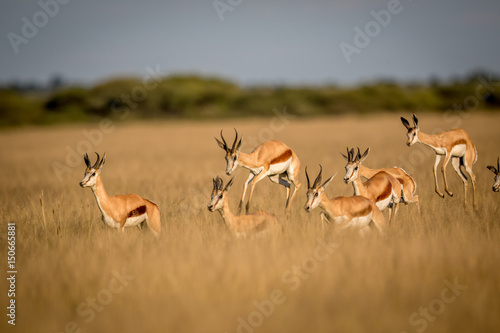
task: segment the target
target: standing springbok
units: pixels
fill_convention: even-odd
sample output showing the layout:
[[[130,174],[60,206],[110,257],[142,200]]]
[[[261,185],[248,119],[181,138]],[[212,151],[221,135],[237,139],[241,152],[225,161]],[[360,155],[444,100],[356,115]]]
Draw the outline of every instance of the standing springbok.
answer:
[[[366,158],[371,148],[368,148],[362,155],[358,154],[356,155],[353,148],[349,151],[348,149],[348,156],[342,155],[347,161],[346,168],[346,173],[344,177],[344,182],[347,184],[352,182],[354,190],[354,195],[360,195],[365,197],[374,202],[381,211],[388,207],[389,207],[389,221],[395,219],[398,207],[398,204],[401,200],[402,190],[402,186],[394,177],[387,173],[382,171],[377,173],[370,179],[363,183],[361,180],[359,170],[361,165]]]
[[[117,229],[123,233],[125,227],[138,226],[141,230],[141,224],[146,223],[156,237],[160,234],[161,230],[160,212],[156,204],[135,194],[120,195],[108,196],[103,184],[101,177],[101,171],[106,159],[106,153],[101,160],[97,152],[97,160],[92,167],[87,153],[83,156],[86,164],[86,168],[84,177],[80,183],[80,187],[91,187],[102,215],[102,220],[108,226]]]
[[[418,120],[415,114],[413,114],[413,127],[405,118],[401,117],[401,121],[407,130],[407,145],[411,146],[418,142],[428,146],[434,150],[436,157],[433,170],[434,174],[435,192],[444,199],[444,194],[439,191],[437,177],[437,167],[443,155],[444,161],[441,170],[443,175],[445,190],[450,197],[454,194],[449,190],[445,171],[450,158],[454,169],[463,182],[464,188],[464,207],[467,208],[467,190],[468,184],[466,175],[462,171],[461,166],[464,166],[466,171],[471,177],[473,188],[473,208],[477,209],[476,197],[475,193],[476,187],[476,178],[472,170],[472,166],[477,160],[477,149],[464,129],[456,129],[432,135],[420,131],[418,124]]]
[[[239,215],[241,212],[243,203],[246,193],[248,185],[250,184],[250,191],[246,208],[247,214],[255,185],[266,176],[273,182],[286,187],[286,212],[289,213],[289,208],[301,184],[298,179],[300,171],[300,161],[294,151],[281,141],[271,140],[263,143],[258,146],[250,153],[239,152],[242,142],[241,136],[238,143],[238,134],[235,128],[235,138],[231,148],[227,144],[224,138],[221,130],[220,134],[222,142],[216,138],[217,143],[226,153],[226,174],[229,175],[240,165],[245,168],[249,169],[250,173],[248,178],[245,183],[241,199],[239,205]],[[291,183],[295,184],[293,193],[290,192]],[[286,176],[288,180],[284,178]]]
[[[497,167],[492,166],[490,165],[486,167],[495,174],[494,183],[492,187],[492,190],[495,192],[500,192],[500,158],[497,158]]]
[[[212,212],[218,210],[220,213],[228,229],[237,237],[245,237],[252,234],[259,235],[265,233],[279,233],[283,231],[282,227],[275,216],[262,211],[252,214],[240,216],[233,215],[230,209],[228,201],[227,194],[233,183],[234,177],[224,187],[222,179],[217,176],[213,181],[213,188],[210,202],[208,205],[208,210]]]
[[[415,203],[417,207],[418,212],[420,213],[419,200],[418,195],[416,195],[416,191],[417,185],[415,181],[406,171],[401,168],[395,166],[392,168],[388,168],[372,169],[367,167],[363,165],[359,165],[359,172],[361,176],[370,179],[376,174],[380,172],[385,172],[389,174],[399,181],[402,187],[402,199],[405,204],[411,203]],[[361,156],[360,152],[358,147],[357,155]],[[347,154],[349,154],[349,150],[347,147]],[[346,156],[342,154],[344,157]]]
[[[329,199],[324,192],[326,188],[336,175],[336,173],[321,185],[322,177],[322,168],[320,164],[320,172],[311,186],[307,171],[307,166],[305,171],[307,180],[308,191],[307,192],[307,200],[304,209],[308,212],[319,206],[322,210],[321,215],[322,222],[332,222],[337,225],[341,226],[341,229],[350,228],[359,228],[361,235],[364,235],[368,230],[371,221],[383,235],[385,227],[385,220],[383,215],[374,202],[360,195],[349,197],[340,196]]]

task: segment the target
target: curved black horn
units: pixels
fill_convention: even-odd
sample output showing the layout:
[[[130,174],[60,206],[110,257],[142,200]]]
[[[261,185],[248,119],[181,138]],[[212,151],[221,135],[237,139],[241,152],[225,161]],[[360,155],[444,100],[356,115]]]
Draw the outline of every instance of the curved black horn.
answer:
[[[235,138],[233,143],[232,146],[231,150],[234,151],[235,149],[238,137],[238,134],[236,129],[234,128],[233,128],[235,132]]]
[[[221,129],[220,135],[224,145],[225,149],[227,150],[228,147],[226,142],[223,136],[223,130]]]
[[[319,167],[320,165],[320,170],[318,175],[313,184],[313,188],[314,188],[318,187],[321,183],[322,179],[322,167],[320,163]]]
[[[99,164],[100,160],[100,157],[98,153],[96,152],[94,153],[97,155],[97,159],[95,163],[92,167],[93,168],[97,168]]]
[[[87,167],[87,168],[91,168],[91,164],[87,153],[85,153],[84,158],[85,163]]]
[[[307,170],[307,166],[305,167],[305,171],[307,182],[307,187],[308,189],[312,188],[310,186],[310,182]]]

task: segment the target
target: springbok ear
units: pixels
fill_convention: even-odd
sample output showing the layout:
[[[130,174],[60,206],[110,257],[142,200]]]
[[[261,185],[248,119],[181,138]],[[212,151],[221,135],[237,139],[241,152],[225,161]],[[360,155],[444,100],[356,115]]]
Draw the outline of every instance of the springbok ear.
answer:
[[[223,142],[222,142],[216,138],[214,136],[214,138],[217,142],[217,143],[219,146],[221,148],[225,150],[226,150],[226,148]]]
[[[310,181],[307,170],[307,165],[305,168],[305,172],[307,183],[307,189],[308,189],[312,188],[310,186]]]
[[[414,127],[419,128],[418,123],[418,119],[414,113],[412,116],[413,117]]]
[[[495,174],[498,174],[498,171],[495,167],[491,166],[487,166],[487,168]]]
[[[411,127],[407,119],[406,119],[402,117],[400,118],[402,122],[405,127],[405,128],[409,130]]]
[[[106,154],[105,152],[102,158],[99,163],[98,167],[99,171],[105,163],[106,158]]]
[[[241,147],[242,141],[242,137],[240,137],[239,141],[236,147],[236,151],[239,151]]]
[[[224,189],[225,192],[229,191],[229,190],[231,187],[233,183],[234,179],[234,178],[235,177],[231,178],[229,182],[226,185]]]
[[[332,180],[333,180],[337,173],[336,173],[329,178],[329,179],[324,182],[322,186],[321,186],[323,190],[327,187]]]
[[[85,153],[84,158],[85,163],[87,167],[87,168],[91,168],[91,163],[87,153]]]
[[[368,147],[365,152],[361,156],[359,160],[361,164],[364,160],[365,160],[370,150],[370,147]]]

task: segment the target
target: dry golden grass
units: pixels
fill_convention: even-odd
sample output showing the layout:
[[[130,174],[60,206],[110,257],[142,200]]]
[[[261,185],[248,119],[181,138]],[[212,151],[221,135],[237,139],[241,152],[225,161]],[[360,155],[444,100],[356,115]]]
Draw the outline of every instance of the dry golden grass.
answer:
[[[500,151],[499,115],[476,112],[463,121],[460,127],[466,129],[477,146],[479,158],[474,167],[478,184],[479,211],[475,214],[462,208],[463,192],[461,182],[449,164],[448,176],[454,197],[439,198],[434,192],[432,176],[433,153],[423,146],[405,147],[405,131],[397,115],[293,120],[273,136],[291,146],[312,174],[317,172],[319,162],[323,165],[325,177],[337,172],[337,177],[326,191],[329,196],[352,194],[352,187],[342,183],[345,162],[339,153],[347,146],[372,147],[365,164],[371,167],[385,167],[397,164],[412,173],[418,184],[422,213],[419,217],[414,206],[401,207],[396,222],[389,227],[387,240],[377,236],[362,239],[355,233],[341,233],[331,228],[322,236],[318,209],[308,214],[302,209],[305,202],[305,175],[301,174],[302,187],[293,203],[291,220],[285,222],[284,210],[285,194],[283,188],[264,180],[256,186],[252,208],[276,214],[286,227],[284,235],[280,238],[237,240],[229,237],[219,214],[207,211],[213,176],[217,174],[225,178],[223,153],[213,139],[223,127],[229,142],[235,126],[246,140],[271,133],[267,128],[278,126],[268,120],[228,120],[221,122],[173,122],[122,124],[116,122],[113,132],[104,135],[102,143],[89,149],[107,153],[107,162],[103,169],[103,180],[109,194],[137,193],[156,202],[162,211],[163,233],[157,241],[147,230],[127,229],[124,236],[104,225],[91,191],[77,186],[84,172],[83,158],[59,182],[51,165],[55,161],[64,163],[67,147],[75,149],[85,138],[81,131],[95,129],[92,125],[83,126],[25,129],[0,133],[0,180],[2,262],[6,261],[6,222],[17,222],[17,331],[22,332],[210,332],[461,332],[492,332],[500,330],[500,233],[497,205],[500,195],[491,191],[493,176],[484,166],[494,163]],[[231,206],[235,212],[248,171],[241,169],[229,194]],[[423,131],[449,127],[441,115],[420,115],[420,125]],[[117,283],[115,275],[123,270],[132,277],[119,293],[111,293],[109,283]],[[468,287],[452,300],[453,291],[444,291],[447,303],[442,300],[442,290],[455,281]],[[269,306],[270,297],[281,303],[258,314],[255,302]],[[1,279],[1,305],[6,312],[6,279]],[[96,297],[106,304],[92,312],[89,300]],[[3,313],[0,331],[10,328]],[[336,244],[328,254],[319,244]],[[39,200],[43,191],[45,225]],[[428,319],[418,313],[431,306]],[[242,318],[247,322],[254,326],[240,326]]]

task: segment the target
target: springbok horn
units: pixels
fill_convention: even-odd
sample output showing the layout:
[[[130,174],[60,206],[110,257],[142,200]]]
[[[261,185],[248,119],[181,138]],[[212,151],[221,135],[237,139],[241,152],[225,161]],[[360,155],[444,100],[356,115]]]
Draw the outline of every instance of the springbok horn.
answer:
[[[100,157],[98,153],[96,152],[94,153],[97,155],[97,159],[95,163],[92,168],[97,168],[99,164],[100,160]]]
[[[84,160],[87,167],[87,168],[91,168],[91,165],[87,152],[84,156]]]
[[[305,167],[305,171],[307,182],[307,187],[308,189],[312,188],[310,186],[310,182],[307,170],[307,166]]]
[[[227,144],[224,138],[222,132],[223,134],[223,130],[221,129],[220,135],[224,145],[224,146],[227,151],[228,147]]]
[[[322,167],[323,166],[319,165],[320,166],[320,170],[318,175],[314,182],[313,187],[314,188],[315,188],[321,184],[322,178]]]
[[[233,143],[232,146],[231,150],[233,151],[235,150],[236,142],[237,144],[238,135],[237,131],[234,127],[235,134],[235,138]]]

